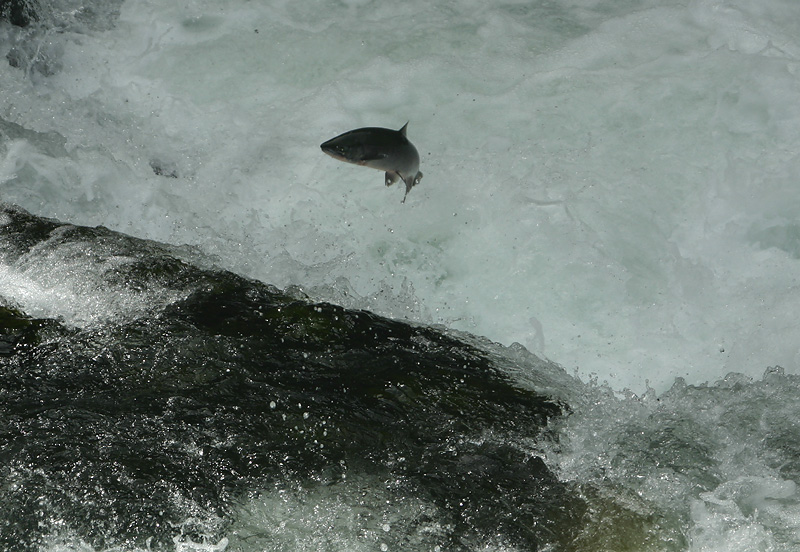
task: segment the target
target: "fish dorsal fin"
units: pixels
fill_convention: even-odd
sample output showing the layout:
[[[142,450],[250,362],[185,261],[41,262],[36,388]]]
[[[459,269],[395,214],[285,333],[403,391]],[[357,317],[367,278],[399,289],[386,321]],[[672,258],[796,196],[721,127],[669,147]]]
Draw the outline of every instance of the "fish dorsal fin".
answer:
[[[399,131],[404,137],[407,136],[407,131],[408,121]]]

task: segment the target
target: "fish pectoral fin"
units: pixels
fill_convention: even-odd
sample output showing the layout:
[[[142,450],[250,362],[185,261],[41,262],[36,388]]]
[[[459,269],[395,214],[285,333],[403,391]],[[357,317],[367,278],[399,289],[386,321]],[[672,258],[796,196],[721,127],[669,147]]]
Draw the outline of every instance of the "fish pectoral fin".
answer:
[[[421,180],[423,176],[423,174],[422,172],[418,172],[415,177],[413,185],[417,185]]]
[[[386,172],[385,175],[385,184],[387,187],[392,185],[393,184],[398,180],[399,176],[396,172]]]

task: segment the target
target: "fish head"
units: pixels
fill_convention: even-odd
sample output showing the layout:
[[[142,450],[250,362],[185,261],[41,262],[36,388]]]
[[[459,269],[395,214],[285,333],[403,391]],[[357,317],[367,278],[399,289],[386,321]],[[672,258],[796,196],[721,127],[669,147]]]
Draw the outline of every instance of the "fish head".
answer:
[[[349,136],[342,135],[325,142],[320,146],[324,153],[338,160],[359,165],[365,165],[375,157],[370,150],[364,143]]]

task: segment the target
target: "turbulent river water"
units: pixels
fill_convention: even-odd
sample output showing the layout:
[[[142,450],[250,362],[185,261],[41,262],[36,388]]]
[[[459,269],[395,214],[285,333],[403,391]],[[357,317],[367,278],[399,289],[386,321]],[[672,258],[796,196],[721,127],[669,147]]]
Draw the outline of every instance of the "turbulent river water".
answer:
[[[800,88],[800,9],[794,1],[540,2],[332,2],[11,0],[0,3],[0,506],[0,548],[27,552],[260,551],[791,551],[800,548],[800,347],[798,267],[800,256]],[[402,190],[384,187],[381,173],[328,159],[318,148],[323,140],[360,125],[399,128],[406,122],[426,176],[401,205]]]

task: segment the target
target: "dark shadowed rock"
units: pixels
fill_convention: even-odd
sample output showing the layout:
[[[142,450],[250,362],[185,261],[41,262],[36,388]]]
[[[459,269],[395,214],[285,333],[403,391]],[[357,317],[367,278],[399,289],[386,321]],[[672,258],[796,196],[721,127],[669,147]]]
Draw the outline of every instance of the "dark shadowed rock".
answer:
[[[96,548],[123,544],[171,549],[175,534],[213,538],[229,535],[234,507],[258,488],[299,485],[336,487],[357,473],[387,482],[396,495],[411,496],[432,506],[439,533],[421,535],[427,546],[449,550],[474,549],[492,541],[537,551],[545,542],[567,551],[584,515],[583,502],[553,476],[531,448],[551,418],[561,414],[563,405],[511,381],[479,347],[442,332],[328,304],[317,304],[228,272],[202,269],[180,258],[175,249],[98,228],[79,227],[39,218],[7,205],[0,209],[0,265],[35,284],[97,295],[98,305],[120,298],[119,315],[78,325],[58,320],[58,312],[32,319],[17,305],[0,306],[0,442],[0,546],[5,550],[35,550],[44,538],[65,528]],[[126,307],[137,300],[145,306]]]
[[[36,5],[34,0],[0,0],[0,18],[8,21],[12,24],[21,27],[25,27],[37,20]]]

